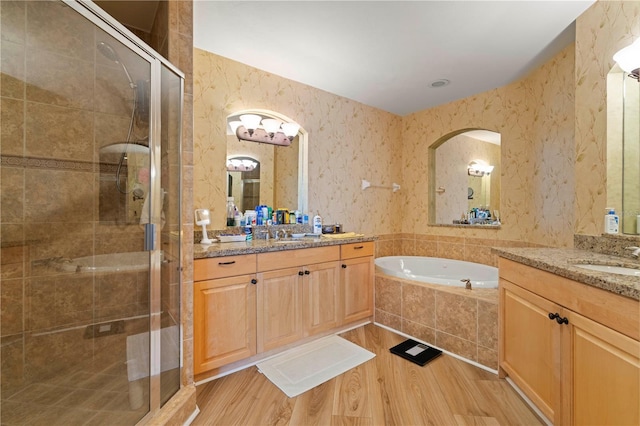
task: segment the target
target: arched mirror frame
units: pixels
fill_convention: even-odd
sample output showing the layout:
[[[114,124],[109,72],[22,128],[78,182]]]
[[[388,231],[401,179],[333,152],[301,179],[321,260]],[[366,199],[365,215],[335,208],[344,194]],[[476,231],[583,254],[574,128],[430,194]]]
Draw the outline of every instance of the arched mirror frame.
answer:
[[[297,208],[302,212],[308,212],[308,133],[301,125],[298,131],[298,142],[299,146],[298,165],[298,203]],[[284,122],[298,122],[285,115],[275,111],[263,109],[247,109],[245,110],[236,111],[226,117],[227,135],[233,135],[229,122],[235,120],[242,114],[256,114],[266,117],[278,119]]]
[[[437,223],[436,218],[436,197],[438,194],[438,189],[436,185],[437,168],[436,161],[436,149],[451,139],[459,135],[472,131],[488,131],[500,134],[500,131],[478,127],[470,127],[456,130],[446,134],[437,139],[434,143],[429,146],[428,151],[428,177],[429,181],[428,202],[428,224],[431,226],[466,226],[464,225],[458,225],[442,223]],[[482,227],[488,227],[495,228],[501,225],[482,225]],[[496,210],[499,210],[499,204]]]

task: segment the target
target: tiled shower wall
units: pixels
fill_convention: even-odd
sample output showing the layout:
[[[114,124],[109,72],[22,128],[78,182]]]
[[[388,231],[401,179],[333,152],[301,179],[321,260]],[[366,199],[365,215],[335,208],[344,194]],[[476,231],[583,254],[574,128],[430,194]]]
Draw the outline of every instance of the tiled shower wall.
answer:
[[[147,273],[127,273],[116,277],[63,273],[54,267],[54,258],[72,258],[110,252],[138,251],[142,249],[142,232],[138,224],[99,223],[98,189],[100,184],[99,147],[126,138],[130,115],[131,91],[125,82],[119,85],[122,69],[96,54],[94,26],[79,16],[70,17],[59,2],[41,2],[3,1],[1,7],[2,18],[1,145],[2,176],[0,181],[2,214],[0,228],[2,274],[1,279],[2,398],[21,385],[73,366],[78,358],[95,356],[96,364],[114,343],[110,337],[99,340],[82,338],[84,324],[136,315],[147,310]]]

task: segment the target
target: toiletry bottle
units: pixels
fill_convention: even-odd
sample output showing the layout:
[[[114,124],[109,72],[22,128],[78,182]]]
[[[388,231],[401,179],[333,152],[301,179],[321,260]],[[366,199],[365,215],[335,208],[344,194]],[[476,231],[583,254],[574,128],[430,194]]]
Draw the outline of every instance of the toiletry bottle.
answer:
[[[604,216],[604,233],[609,234],[619,234],[619,216],[615,214],[614,208],[607,208],[608,213]]]
[[[227,209],[226,207],[227,216],[226,214],[227,220],[227,226],[234,226],[235,218],[235,212],[234,197],[228,197],[227,200]]]
[[[313,233],[317,235],[323,234],[322,233],[322,219],[318,212],[316,215],[313,219]]]

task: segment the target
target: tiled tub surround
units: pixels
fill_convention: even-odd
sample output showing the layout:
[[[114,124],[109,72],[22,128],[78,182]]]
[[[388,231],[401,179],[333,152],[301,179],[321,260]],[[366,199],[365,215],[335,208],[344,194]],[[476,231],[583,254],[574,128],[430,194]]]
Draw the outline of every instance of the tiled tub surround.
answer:
[[[497,267],[498,256],[492,252],[492,247],[540,247],[539,245],[518,241],[501,240],[496,237],[496,230],[466,228],[470,230],[487,235],[487,237],[432,235],[409,233],[387,234],[379,235],[376,245],[376,257],[395,256],[403,255],[408,256],[419,256],[443,258],[467,261]]]
[[[406,334],[494,370],[498,369],[498,289],[479,289],[467,290],[463,288],[442,286],[397,278],[376,272],[375,285],[375,322]]]

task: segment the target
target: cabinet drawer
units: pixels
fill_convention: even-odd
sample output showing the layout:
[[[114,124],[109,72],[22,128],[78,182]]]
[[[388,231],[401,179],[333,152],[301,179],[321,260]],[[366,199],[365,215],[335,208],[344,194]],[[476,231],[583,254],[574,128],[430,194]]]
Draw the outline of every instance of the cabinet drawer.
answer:
[[[353,258],[369,256],[373,256],[374,252],[374,242],[364,242],[362,243],[355,243],[345,244],[341,246],[341,259],[349,259]]]
[[[294,267],[339,260],[340,256],[340,249],[337,245],[335,246],[319,247],[313,248],[281,251],[277,252],[259,253],[257,258],[258,272]]]
[[[241,275],[256,273],[256,254],[250,255],[231,256],[202,259],[196,259],[194,262],[194,281],[199,281]]]

